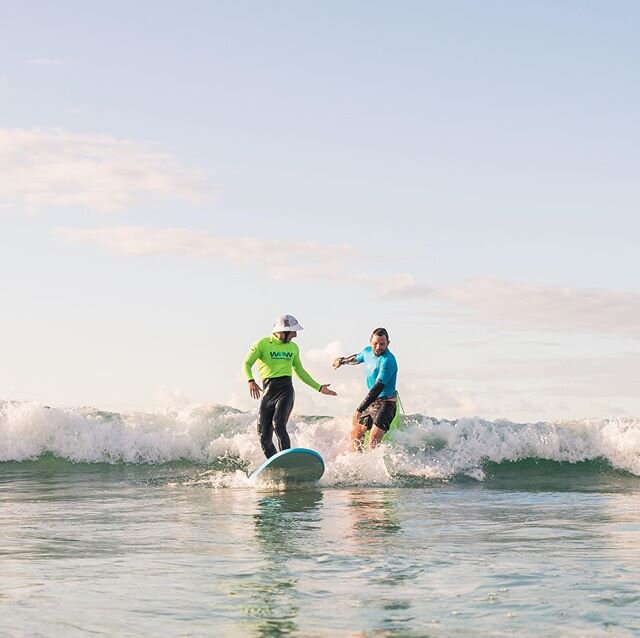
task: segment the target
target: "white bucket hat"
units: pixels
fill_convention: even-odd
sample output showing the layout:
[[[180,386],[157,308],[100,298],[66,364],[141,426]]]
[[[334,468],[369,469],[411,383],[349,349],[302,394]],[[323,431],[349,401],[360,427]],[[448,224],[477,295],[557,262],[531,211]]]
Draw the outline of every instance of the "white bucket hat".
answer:
[[[297,332],[303,330],[303,327],[300,325],[295,317],[291,315],[282,315],[276,319],[273,328],[273,333],[282,332]]]

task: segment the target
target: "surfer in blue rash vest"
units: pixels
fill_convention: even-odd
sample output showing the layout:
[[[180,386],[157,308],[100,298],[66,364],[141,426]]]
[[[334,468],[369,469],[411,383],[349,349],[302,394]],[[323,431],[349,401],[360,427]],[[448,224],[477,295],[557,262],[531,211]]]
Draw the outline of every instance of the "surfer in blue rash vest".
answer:
[[[387,349],[390,342],[387,330],[383,328],[378,328],[373,331],[370,340],[370,345],[366,347],[359,353],[346,357],[338,357],[332,363],[334,370],[343,365],[356,365],[364,363],[367,375],[367,386],[369,391],[354,413],[352,420],[351,440],[353,449],[357,451],[362,451],[366,431],[370,430],[369,447],[372,448],[378,445],[388,430],[395,416],[397,408],[397,397],[396,384],[398,368],[395,356]]]

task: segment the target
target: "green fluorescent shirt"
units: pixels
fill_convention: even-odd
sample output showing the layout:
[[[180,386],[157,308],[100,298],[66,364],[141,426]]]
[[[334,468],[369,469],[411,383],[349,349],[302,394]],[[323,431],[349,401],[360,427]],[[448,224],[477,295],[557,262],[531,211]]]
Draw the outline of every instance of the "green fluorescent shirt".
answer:
[[[321,389],[321,384],[317,383],[302,366],[298,345],[293,342],[283,343],[274,335],[270,335],[259,340],[252,345],[244,361],[243,371],[247,380],[253,380],[252,367],[257,360],[260,377],[264,380],[277,377],[292,376],[292,369],[299,379],[317,391]]]

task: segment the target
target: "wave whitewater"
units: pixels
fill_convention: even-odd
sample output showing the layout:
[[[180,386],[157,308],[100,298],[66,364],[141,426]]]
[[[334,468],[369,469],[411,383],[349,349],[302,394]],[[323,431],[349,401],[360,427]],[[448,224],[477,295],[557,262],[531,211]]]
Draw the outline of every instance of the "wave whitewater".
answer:
[[[508,421],[490,421],[475,417],[441,421],[421,414],[405,416],[402,430],[393,433],[388,443],[367,454],[352,454],[349,449],[349,417],[318,417],[293,414],[289,426],[293,446],[319,450],[328,468],[321,482],[326,485],[397,485],[457,479],[485,480],[504,475],[515,467],[521,473],[557,473],[560,466],[584,467],[591,472],[612,471],[640,477],[640,420],[621,418],[519,424]],[[73,463],[151,465],[186,462],[199,468],[202,481],[218,486],[232,486],[264,460],[255,429],[255,414],[220,405],[201,405],[149,413],[137,412],[114,413],[87,408],[51,408],[36,403],[0,401],[0,462],[37,461],[52,457]]]

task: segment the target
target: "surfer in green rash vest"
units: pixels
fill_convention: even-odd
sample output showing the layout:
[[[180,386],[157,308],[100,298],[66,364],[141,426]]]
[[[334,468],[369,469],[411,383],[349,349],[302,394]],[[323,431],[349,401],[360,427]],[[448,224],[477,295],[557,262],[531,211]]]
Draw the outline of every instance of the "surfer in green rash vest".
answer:
[[[369,445],[370,449],[377,446],[391,426],[397,411],[397,397],[396,384],[398,368],[395,356],[387,349],[390,342],[387,330],[383,328],[378,328],[373,331],[370,340],[370,345],[366,347],[359,353],[346,357],[340,357],[335,359],[332,365],[336,369],[343,365],[355,365],[364,363],[367,375],[367,386],[369,391],[353,415],[351,436],[352,446],[355,451],[362,451],[366,432],[370,430]]]
[[[259,407],[257,429],[261,445],[266,457],[269,458],[278,453],[272,441],[274,430],[278,440],[280,451],[291,448],[290,440],[286,428],[294,404],[295,396],[292,380],[292,370],[306,384],[325,395],[336,396],[336,392],[330,389],[328,384],[320,384],[313,379],[302,365],[298,346],[292,341],[303,328],[293,315],[284,315],[276,319],[271,335],[258,340],[251,347],[244,361],[243,371],[248,383],[251,398],[258,399],[263,390],[254,379],[252,369],[254,363],[258,362],[258,370],[264,386],[264,393]]]

